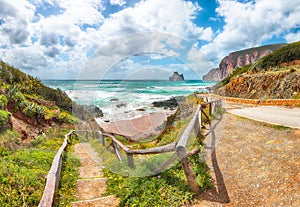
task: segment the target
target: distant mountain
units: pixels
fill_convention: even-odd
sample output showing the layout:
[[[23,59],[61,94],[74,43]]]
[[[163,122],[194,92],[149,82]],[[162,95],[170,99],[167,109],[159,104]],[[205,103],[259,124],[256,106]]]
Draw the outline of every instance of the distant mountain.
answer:
[[[242,67],[238,67],[233,70],[230,75],[214,86],[214,92],[220,95],[224,96],[255,99],[300,99],[300,42],[297,42],[285,45],[259,60],[255,63]]]
[[[227,56],[222,59],[220,63],[218,68],[211,69],[207,74],[203,76],[203,80],[212,81],[219,81],[229,76],[229,75],[233,70],[234,68],[238,67],[242,67],[256,62],[263,57],[271,53],[277,49],[280,48],[286,44],[273,44],[271,45],[267,45],[259,47],[251,48],[244,50],[233,52],[231,53]]]

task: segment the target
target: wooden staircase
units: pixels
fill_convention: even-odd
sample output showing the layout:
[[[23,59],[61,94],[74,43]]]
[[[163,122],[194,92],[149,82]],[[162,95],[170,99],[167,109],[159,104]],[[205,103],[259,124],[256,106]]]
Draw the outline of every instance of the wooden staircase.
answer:
[[[89,143],[79,143],[75,145],[75,152],[76,156],[80,159],[81,165],[79,172],[79,179],[76,184],[77,191],[76,196],[79,201],[73,202],[71,204],[72,207],[99,207],[103,206],[112,207],[119,206],[119,200],[114,196],[105,196],[107,197],[101,196],[104,194],[106,187],[106,180],[103,176],[101,164],[101,160],[97,152],[94,151],[91,147]]]

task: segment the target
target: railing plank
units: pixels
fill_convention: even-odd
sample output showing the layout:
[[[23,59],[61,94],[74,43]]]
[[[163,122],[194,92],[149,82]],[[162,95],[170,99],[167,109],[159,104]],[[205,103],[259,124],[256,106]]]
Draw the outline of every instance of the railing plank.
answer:
[[[44,190],[42,197],[38,206],[41,207],[51,207],[54,201],[55,193],[55,192],[58,187],[59,182],[62,163],[62,154],[66,147],[68,143],[68,140],[69,136],[73,133],[68,133],[65,137],[64,141],[62,145],[55,156],[53,160],[52,165],[49,172],[48,172],[46,184]]]
[[[185,148],[187,144],[188,140],[193,129],[196,121],[197,121],[197,117],[200,109],[201,109],[201,105],[199,105],[196,110],[195,114],[187,127],[179,140],[176,146],[176,148],[180,147],[181,148]]]

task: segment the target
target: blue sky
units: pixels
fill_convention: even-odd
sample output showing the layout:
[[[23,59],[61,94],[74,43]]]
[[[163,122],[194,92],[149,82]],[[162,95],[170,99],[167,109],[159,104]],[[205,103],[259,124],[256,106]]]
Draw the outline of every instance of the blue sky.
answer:
[[[296,42],[300,40],[300,0],[266,0],[167,0],[78,0],[74,1],[60,0],[0,0],[0,59],[32,75],[42,79],[113,78],[120,79],[128,77],[135,78],[135,73],[139,79],[143,73],[145,79],[166,79],[175,71],[181,72],[189,79],[199,79],[210,69],[217,66],[223,57],[234,51],[267,44]]]

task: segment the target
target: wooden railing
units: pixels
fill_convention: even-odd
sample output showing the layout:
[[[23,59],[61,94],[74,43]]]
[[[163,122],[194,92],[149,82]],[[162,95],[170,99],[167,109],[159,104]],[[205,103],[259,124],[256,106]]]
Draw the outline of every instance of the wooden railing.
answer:
[[[65,135],[64,141],[62,145],[55,156],[53,160],[52,165],[49,172],[48,172],[46,185],[44,189],[44,191],[42,197],[38,206],[41,207],[48,207],[52,206],[54,200],[55,192],[58,187],[59,182],[62,163],[62,154],[64,150],[65,150],[69,141],[72,137],[73,131],[72,131]]]
[[[88,141],[90,134],[95,139],[99,139],[103,146],[107,146],[105,137],[109,139],[117,157],[121,161],[125,161],[120,150],[124,151],[127,157],[127,163],[131,168],[135,168],[134,161],[134,155],[157,154],[171,152],[175,152],[172,156],[154,171],[155,173],[159,173],[170,165],[178,158],[179,158],[192,191],[198,193],[199,190],[194,173],[188,159],[189,155],[196,153],[199,149],[195,149],[191,151],[186,151],[188,142],[194,130],[196,135],[201,129],[203,116],[209,120],[209,116],[215,112],[217,108],[222,106],[221,100],[212,100],[206,103],[199,104],[193,117],[186,128],[184,132],[178,141],[163,146],[141,150],[132,150],[123,144],[112,135],[107,133],[102,133],[101,131],[81,130],[73,130],[66,134],[62,145],[55,156],[50,170],[47,176],[47,182],[42,197],[38,206],[41,207],[49,207],[53,205],[56,190],[58,186],[59,182],[62,163],[62,154],[74,134],[82,133]],[[209,107],[209,115],[204,111],[207,106]]]

